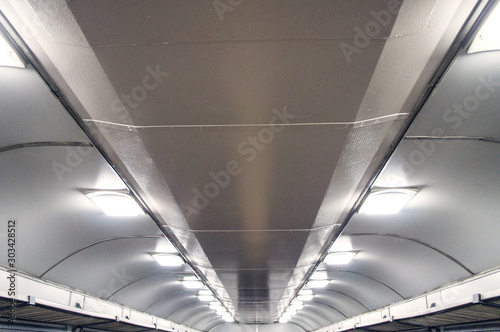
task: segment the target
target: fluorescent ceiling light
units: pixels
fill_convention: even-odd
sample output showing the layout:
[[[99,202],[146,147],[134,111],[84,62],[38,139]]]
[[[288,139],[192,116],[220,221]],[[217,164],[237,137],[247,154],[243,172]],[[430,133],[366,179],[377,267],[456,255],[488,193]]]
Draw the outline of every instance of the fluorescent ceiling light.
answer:
[[[493,10],[492,10],[480,29],[468,50],[468,53],[472,53],[485,51],[489,51],[500,50],[500,6],[498,3]]]
[[[328,280],[328,278],[327,271],[316,271],[311,275],[310,280]]]
[[[290,305],[292,307],[296,310],[299,310],[303,308],[304,306],[303,302],[299,300],[296,299],[292,301]]]
[[[216,309],[215,309],[217,314],[221,315],[222,316],[226,315],[228,314],[225,308],[221,306],[222,307],[220,307]]]
[[[310,295],[299,295],[297,296],[297,300],[304,301],[309,301],[313,299],[313,295],[312,294]]]
[[[183,278],[184,279],[180,282],[184,285],[183,286],[189,289],[200,289],[204,287],[204,284],[195,276],[187,276]]]
[[[318,289],[323,288],[327,286],[329,282],[328,280],[310,280],[307,284],[309,288],[316,289]]]
[[[201,295],[213,295],[211,291],[207,289],[203,289],[201,290],[200,290],[198,294]]]
[[[214,310],[219,310],[217,309],[223,308],[221,304],[218,302],[211,302],[209,305],[210,308]]]
[[[300,290],[296,299],[300,301],[309,301],[313,299],[314,295],[313,296],[313,291],[310,289],[304,289]]]
[[[199,289],[203,287],[205,285],[200,281],[183,281],[181,282],[185,288],[192,289]]]
[[[278,322],[283,324],[288,322],[288,318],[284,317],[282,317],[278,320],[280,321]]]
[[[9,43],[7,41],[5,37],[0,33],[0,66],[7,66],[11,67],[24,68],[25,66],[21,59],[20,58]]]
[[[385,189],[381,190],[375,190],[371,192],[363,203],[358,213],[373,214],[395,214],[401,211],[406,204],[410,201],[417,192],[417,189]]]
[[[224,315],[222,318],[226,321],[225,322],[231,323],[229,322],[234,322],[234,321],[233,317],[229,314],[228,315]]]
[[[137,202],[130,195],[123,193],[119,192],[107,191],[98,191],[86,193],[86,196],[99,208],[108,216],[135,216],[139,215],[144,214],[144,212]]]
[[[199,289],[204,287],[202,286],[206,286],[196,277],[194,276],[187,276],[189,277],[184,277],[184,278],[181,282],[183,286],[189,289]]]
[[[215,299],[213,295],[198,295],[199,300],[205,302],[209,302],[214,300]]]
[[[309,289],[303,289],[299,291],[298,295],[313,295],[313,291]]]
[[[335,253],[331,253],[327,255],[325,259],[325,263],[329,265],[344,265],[350,263],[352,260],[357,254],[356,252],[337,252]]]
[[[155,254],[151,254],[151,255],[155,261],[162,266],[171,267],[178,267],[183,265],[184,263],[183,259],[179,256],[175,254],[167,253],[153,253]]]

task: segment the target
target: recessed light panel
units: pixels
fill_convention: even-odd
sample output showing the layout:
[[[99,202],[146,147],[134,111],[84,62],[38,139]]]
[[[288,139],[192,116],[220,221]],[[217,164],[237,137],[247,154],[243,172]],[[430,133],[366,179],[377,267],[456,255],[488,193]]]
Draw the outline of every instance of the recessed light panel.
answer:
[[[210,302],[214,300],[215,299],[213,295],[198,295],[199,300],[205,302]]]
[[[327,286],[329,282],[328,280],[309,280],[308,284],[307,282],[308,287],[314,289],[318,289],[323,288]]]
[[[334,253],[331,253],[327,255],[325,259],[325,263],[329,265],[344,265],[350,263],[357,253],[355,252],[338,252]]]
[[[179,256],[175,254],[168,254],[158,253],[156,254],[151,254],[151,255],[156,262],[162,266],[171,267],[178,267],[183,265],[184,263],[183,259]]]
[[[20,68],[24,68],[25,66],[23,62],[22,62],[20,58],[9,43],[7,41],[4,36],[0,33],[0,66],[4,66]]]
[[[417,189],[384,189],[380,190],[375,190],[369,194],[363,203],[358,213],[371,214],[395,214],[401,211],[404,207],[413,197],[417,193]]]
[[[188,277],[184,277],[184,279],[180,282],[184,285],[183,286],[189,289],[200,289],[204,287],[204,284],[195,276],[186,276]]]
[[[125,193],[109,191],[97,191],[95,192],[86,193],[86,196],[100,209],[108,216],[124,217],[133,216],[144,214],[144,212],[133,197]]]
[[[500,5],[497,4],[479,30],[476,36],[468,50],[468,53],[472,53],[485,51],[489,51],[500,50]]]

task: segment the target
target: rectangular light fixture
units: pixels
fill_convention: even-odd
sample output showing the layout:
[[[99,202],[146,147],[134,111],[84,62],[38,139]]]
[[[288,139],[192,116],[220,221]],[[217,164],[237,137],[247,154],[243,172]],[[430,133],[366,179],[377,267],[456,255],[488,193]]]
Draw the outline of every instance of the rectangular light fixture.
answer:
[[[179,256],[175,254],[167,253],[152,253],[151,255],[154,260],[159,264],[162,266],[169,267],[178,267],[183,265],[184,263],[183,259]]]
[[[311,275],[310,280],[328,280],[328,276],[327,271],[316,271]]]
[[[227,312],[225,308],[221,306],[221,307],[215,309],[217,314],[222,315],[220,316],[225,315],[227,314]]]
[[[299,291],[298,295],[313,295],[313,291],[309,289],[303,289]]]
[[[97,191],[85,193],[88,198],[100,209],[108,216],[119,217],[125,217],[143,215],[144,213],[143,209],[139,205],[134,198],[132,198],[129,194],[121,192],[109,191]]]
[[[326,287],[329,283],[329,281],[327,280],[309,280],[308,284],[307,282],[308,287],[314,289],[318,289]]]
[[[417,189],[397,188],[393,188],[389,189],[377,189],[372,191],[365,200],[359,210],[359,213],[370,214],[395,214],[401,211],[405,206],[415,195],[418,191]]]
[[[302,301],[309,301],[313,299],[314,295],[313,296],[313,291],[310,289],[303,289],[301,290],[300,290],[296,298],[297,300]]]
[[[295,298],[300,301],[306,301],[304,302],[310,301],[312,300],[314,296],[312,294],[308,295],[300,295],[300,294]]]
[[[213,295],[198,295],[199,300],[205,302],[210,302],[214,300],[215,299]]]
[[[20,68],[25,68],[25,65],[21,59],[12,47],[4,36],[0,32],[0,66],[4,66]]]
[[[213,295],[211,291],[207,289],[201,289],[198,294],[201,295]]]
[[[181,282],[183,285],[185,287],[189,289],[200,289],[204,287],[204,284],[195,276],[187,276],[186,278],[185,276]]]
[[[302,309],[304,305],[303,302],[297,299],[296,299],[291,302],[290,307],[292,307],[296,310],[298,310]]]
[[[500,5],[497,3],[479,30],[468,50],[468,53],[473,53],[478,52],[500,50]]]
[[[352,260],[357,254],[356,252],[334,252],[336,253],[331,253],[327,255],[324,261],[326,264],[331,265],[344,265],[350,263]]]

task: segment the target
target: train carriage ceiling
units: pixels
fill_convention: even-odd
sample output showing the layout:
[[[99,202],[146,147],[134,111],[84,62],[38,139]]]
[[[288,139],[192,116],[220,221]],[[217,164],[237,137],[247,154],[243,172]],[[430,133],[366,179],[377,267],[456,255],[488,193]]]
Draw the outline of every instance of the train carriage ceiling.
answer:
[[[302,288],[314,295],[288,322],[309,332],[499,266],[498,217],[500,141],[500,59],[498,51],[467,54],[467,48],[483,9],[490,10],[495,1],[454,0],[354,1],[319,0],[314,2],[247,0],[232,1],[104,0],[1,0],[2,24],[26,62],[25,68],[0,67],[0,165],[2,219],[13,218],[18,221],[18,269],[36,278],[53,282],[199,330],[223,329],[231,324],[275,324]],[[377,216],[355,212],[372,188],[414,188],[419,191],[399,214]],[[131,217],[106,217],[85,194],[94,191],[129,192],[147,213]],[[201,290],[187,288],[181,283],[187,276],[204,282],[205,291],[228,312],[222,317],[198,296]],[[354,252],[354,260],[345,265],[330,265],[322,261],[328,253]],[[165,267],[153,260],[154,253],[179,255],[187,264]],[[329,281],[323,289],[311,288],[305,284],[320,274]],[[1,264],[7,267],[7,256],[2,252]]]

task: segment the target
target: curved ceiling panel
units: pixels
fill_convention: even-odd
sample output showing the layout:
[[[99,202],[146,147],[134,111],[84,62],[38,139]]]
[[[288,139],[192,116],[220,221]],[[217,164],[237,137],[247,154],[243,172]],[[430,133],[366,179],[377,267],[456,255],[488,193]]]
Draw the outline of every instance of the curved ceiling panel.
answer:
[[[0,153],[0,165],[2,170],[0,177],[3,187],[10,188],[8,192],[2,192],[3,212],[18,220],[19,239],[24,245],[24,249],[19,254],[19,268],[34,275],[41,275],[61,260],[83,248],[96,242],[119,236],[152,235],[160,236],[161,233],[153,222],[145,215],[126,220],[119,220],[107,217],[83,194],[83,190],[100,189],[121,189],[126,188],[123,183],[95,149],[91,148],[83,148],[67,146],[49,147],[30,147]],[[58,211],[55,216],[53,211]]]
[[[409,130],[406,136],[423,136],[486,137],[500,139],[500,135],[497,124],[500,120],[498,109],[500,102],[499,86],[500,82],[500,64],[498,60],[498,52],[482,52],[473,54],[460,54],[437,88],[435,94],[430,98]]]
[[[213,311],[208,308],[207,304],[199,301],[196,303],[187,304],[184,306],[179,305],[179,309],[172,313],[164,317],[174,321],[184,322],[189,319],[193,318],[197,313],[203,312],[204,315],[208,313],[213,313],[208,317],[214,319]],[[189,325],[192,326],[194,325]]]
[[[147,309],[153,305],[152,300],[158,301],[160,299],[176,293],[182,294],[187,291],[181,284],[179,280],[179,273],[163,271],[156,274],[146,276],[141,279],[131,281],[111,294],[107,299],[119,303],[123,303],[128,298],[135,298],[135,303],[137,308],[141,308],[141,310],[148,311]]]
[[[192,326],[196,328],[204,329],[206,325],[203,325],[208,321],[212,320],[214,318],[213,317],[217,316],[214,312],[207,307],[206,306],[206,310],[201,311],[186,318],[182,321],[182,324],[184,324],[188,326]]]
[[[54,96],[47,86],[39,77],[37,72],[31,67],[21,70],[2,66],[0,78],[0,98],[2,102],[0,132],[0,148],[22,143],[41,142],[90,142],[89,138],[84,134],[75,122]]]
[[[134,281],[156,273],[165,272],[190,272],[189,268],[184,265],[177,267],[162,267],[151,257],[150,253],[162,252],[159,248],[165,245],[166,239],[161,237],[155,238],[138,237],[134,238],[122,238],[111,241],[103,242],[81,251],[65,260],[45,274],[44,278],[62,283],[93,294],[104,293],[104,289],[112,293],[120,287]],[[86,278],[78,279],[73,278],[75,274],[86,274]],[[87,274],[88,269],[97,272],[91,275]],[[111,279],[116,282],[111,284]]]
[[[326,290],[339,292],[350,296],[361,304],[362,304],[364,308],[374,309],[383,305],[383,299],[392,301],[393,303],[404,298],[395,290],[383,282],[372,277],[351,271],[345,271],[339,270],[327,270],[327,275],[329,280],[332,280],[326,288]],[[351,286],[355,284],[355,288]]]
[[[193,1],[145,0],[110,1],[0,0],[0,21],[12,33],[31,63],[26,69],[0,68],[0,183],[0,206],[5,216],[17,219],[20,248],[17,269],[33,275],[202,331],[297,330],[311,331],[403,300],[500,265],[497,232],[500,152],[499,144],[500,65],[497,52],[465,55],[466,36],[484,3],[473,0],[369,1],[318,0],[313,4],[300,1],[216,1],[204,4]],[[399,214],[382,216],[356,213],[366,194],[380,187],[413,187],[420,191]],[[148,214],[127,218],[107,217],[84,194],[87,190],[130,190]],[[180,281],[186,276],[199,277],[239,324],[229,324]],[[303,287],[314,295],[290,320],[291,324],[274,324]],[[188,262],[178,267],[160,267],[150,253],[171,252]],[[356,252],[354,260],[343,266],[322,262],[329,252]],[[306,284],[314,271],[324,273],[328,284],[324,289],[310,289]],[[25,28],[28,23],[36,26],[36,38]],[[7,266],[8,259],[1,255],[0,264]]]
[[[320,304],[311,302],[311,304],[306,304],[302,310],[293,318],[300,319],[303,315],[308,316],[315,319],[320,326],[318,327],[330,325],[335,322],[329,312],[323,308]]]
[[[497,166],[500,161],[500,152],[498,144],[487,142],[460,140],[434,141],[426,141],[427,147],[433,147],[432,154],[425,157],[419,165],[413,166],[409,162],[420,151],[419,144],[412,140],[405,140],[400,145],[386,168],[377,181],[377,185],[384,187],[396,181],[404,186],[423,187],[401,214],[392,216],[379,216],[355,215],[344,231],[348,233],[367,232],[371,233],[394,234],[421,240],[454,258],[468,269],[476,273],[500,264],[498,257],[494,253],[500,249],[493,233],[489,231],[494,225],[498,210],[491,198],[499,196],[500,181]],[[479,261],[476,257],[483,257]]]
[[[290,320],[290,323],[295,324],[296,324],[306,331],[312,331],[320,327],[321,327],[317,322],[314,316],[312,318],[311,315],[306,314],[302,315],[303,314],[295,316]]]
[[[351,236],[352,250],[357,253],[356,257],[348,266],[349,271],[367,276],[387,285],[405,297],[415,296],[443,284],[447,280],[452,281],[469,276],[470,274],[454,262],[437,252],[425,246],[405,239],[382,236],[377,234],[364,236],[356,236]],[[333,289],[338,289],[347,294],[358,291],[354,283],[341,284],[337,284],[334,279],[330,284]],[[334,272],[342,267],[329,266],[328,271]],[[370,309],[375,309],[379,304]],[[390,297],[394,299],[394,294]],[[372,297],[372,301],[377,300]]]
[[[196,295],[192,292],[184,290],[185,291],[178,291],[166,294],[160,298],[156,299],[147,307],[146,311],[154,314],[161,317],[168,317],[173,314],[175,314],[178,310],[182,310],[187,308],[191,305],[197,304],[200,302]]]
[[[332,308],[331,317],[335,317],[337,322],[347,317],[351,317],[359,314],[364,312],[369,309],[365,306],[358,300],[350,296],[338,291],[328,289],[324,292],[319,292],[314,296],[313,304],[317,302],[320,306],[325,305]]]

